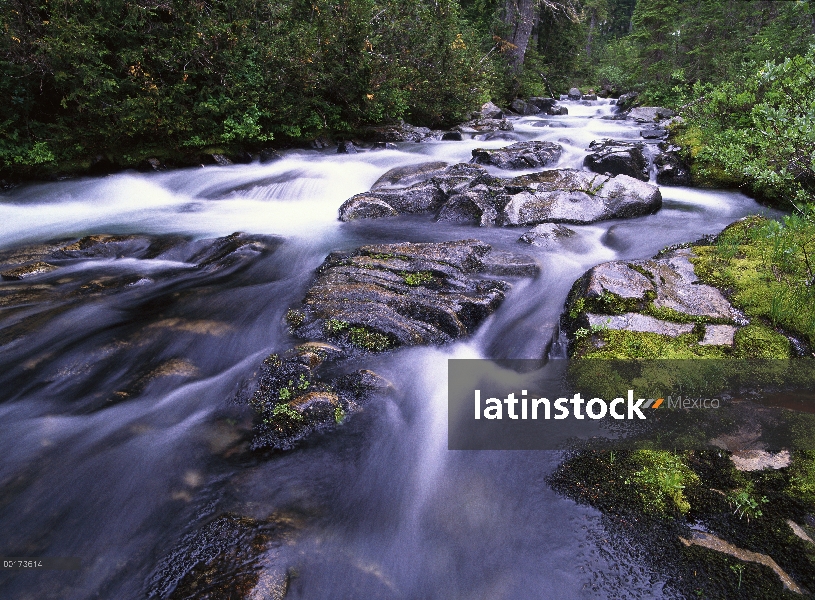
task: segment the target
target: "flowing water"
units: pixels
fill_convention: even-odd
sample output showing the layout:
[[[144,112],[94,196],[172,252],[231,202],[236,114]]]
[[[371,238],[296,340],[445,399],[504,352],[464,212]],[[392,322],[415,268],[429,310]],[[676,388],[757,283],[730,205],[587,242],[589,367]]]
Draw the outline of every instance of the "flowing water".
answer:
[[[292,151],[273,164],[191,169],[145,175],[134,173],[27,186],[0,197],[0,249],[97,233],[180,234],[202,240],[238,231],[274,236],[272,243],[239,269],[210,273],[195,271],[182,261],[103,260],[43,278],[43,294],[58,280],[66,285],[85,268],[100,278],[125,274],[139,283],[120,293],[88,296],[85,301],[32,303],[25,317],[7,316],[0,330],[0,556],[77,556],[83,561],[80,571],[0,572],[0,598],[140,598],[165,596],[215,541],[200,532],[224,513],[260,519],[286,514],[296,533],[265,551],[260,564],[290,568],[289,598],[592,598],[663,597],[663,582],[634,559],[610,551],[598,512],[557,496],[544,481],[559,461],[557,452],[456,452],[447,450],[446,358],[536,358],[561,352],[557,324],[569,287],[587,268],[606,260],[648,258],[667,245],[695,240],[762,208],[741,193],[662,186],[664,206],[656,215],[571,227],[578,233],[549,251],[517,242],[523,230],[434,223],[430,215],[339,223],[336,210],[347,197],[366,190],[388,168],[434,160],[467,162],[474,147],[500,147],[514,140],[540,139],[561,142],[565,152],[556,167],[581,167],[588,143],[599,138],[640,139],[638,125],[599,118],[612,112],[606,100],[588,103],[567,102],[569,117],[522,117],[502,139],[402,144],[397,149],[340,156],[328,151]],[[472,338],[440,348],[412,348],[366,358],[362,364],[392,381],[396,392],[367,404],[367,409],[338,429],[285,454],[256,454],[246,450],[251,413],[230,400],[267,354],[293,346],[282,319],[287,308],[300,299],[327,253],[372,242],[435,241],[478,238],[500,249],[533,255],[542,268],[538,278],[515,280],[505,302]]]

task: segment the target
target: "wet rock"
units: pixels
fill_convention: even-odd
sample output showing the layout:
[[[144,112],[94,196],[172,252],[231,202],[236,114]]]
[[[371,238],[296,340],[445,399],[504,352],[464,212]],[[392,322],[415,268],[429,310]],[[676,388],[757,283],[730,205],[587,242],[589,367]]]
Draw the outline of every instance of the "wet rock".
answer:
[[[540,111],[549,114],[552,114],[548,112],[553,109],[557,104],[557,100],[553,98],[543,97],[530,97],[527,102],[537,107]]]
[[[169,554],[159,560],[155,570],[148,582],[148,594],[150,598],[166,598],[170,600],[202,600],[206,598],[262,598],[266,600],[284,600],[289,584],[287,565],[270,563],[270,556],[274,556],[274,550],[292,541],[302,526],[294,517],[278,514],[265,519],[255,519],[228,513],[216,517],[198,529],[185,536]]]
[[[453,129],[462,133],[483,133],[499,131],[514,131],[512,123],[505,119],[489,118],[478,118],[456,126]]]
[[[581,99],[585,101],[596,101],[598,97],[597,98],[597,94],[593,93],[587,93],[589,94],[584,94]]]
[[[499,214],[499,222],[504,225],[533,225],[546,222],[589,223],[614,218],[639,216],[655,212],[661,207],[662,197],[657,187],[624,175],[612,177],[569,169],[540,172],[511,179],[506,185],[507,194],[502,199],[502,207]]]
[[[501,119],[505,116],[503,110],[490,101],[482,105],[480,113],[480,118],[487,119]]]
[[[309,147],[313,149],[319,150],[329,148],[334,145],[328,137],[320,136],[309,142]]]
[[[584,160],[584,166],[597,173],[609,173],[613,175],[627,175],[645,181],[649,180],[648,164],[643,154],[643,143],[629,143],[607,139],[594,141],[590,145],[591,152]]]
[[[483,168],[476,165],[459,164],[448,167],[428,180],[400,189],[379,189],[352,197],[339,208],[340,221],[408,213],[435,212],[439,220],[463,222],[473,221],[481,225],[534,225],[546,222],[588,223],[611,218],[638,216],[654,212],[661,207],[661,196],[657,187],[623,175],[612,177],[569,169],[546,171],[509,179],[491,177]]]
[[[38,261],[30,264],[3,271],[0,275],[5,280],[21,280],[38,275],[48,273],[57,269],[58,267],[42,261]]]
[[[441,139],[444,141],[460,141],[464,140],[463,135],[460,131],[450,131],[443,134]]]
[[[155,172],[165,170],[166,166],[162,161],[155,157],[151,157],[139,162],[137,166],[137,170],[141,172]]]
[[[636,92],[630,92],[619,96],[616,102],[616,105],[618,112],[623,112],[632,109],[635,105],[640,95]]]
[[[667,136],[667,130],[663,128],[657,128],[645,129],[641,130],[640,133],[641,137],[648,140],[661,139]]]
[[[580,100],[582,96],[582,93],[578,88],[574,87],[569,89],[567,96],[569,100]]]
[[[516,99],[511,103],[511,107],[513,111],[519,114],[523,115],[527,115],[538,114],[542,110],[532,103],[528,103],[520,99]]]
[[[475,277],[477,273],[518,271],[526,273],[531,271],[529,259],[506,257],[490,260],[491,246],[474,240],[454,242],[363,246],[352,253],[332,253],[318,270],[318,278],[309,290],[299,311],[304,315],[301,324],[292,330],[295,336],[330,341],[344,347],[378,351],[401,346],[444,343],[471,333],[502,301],[507,286],[504,282]]]
[[[594,330],[601,329],[620,330],[653,333],[674,337],[693,332],[694,324],[680,323],[675,323],[636,313],[625,313],[621,315],[611,315],[586,313],[587,325]]]
[[[388,171],[384,174],[372,185],[371,190],[387,188],[397,188],[406,187],[424,181],[442,173],[448,165],[446,162],[438,161],[435,161],[393,168]]]
[[[555,162],[559,159],[562,153],[562,146],[551,142],[541,141],[529,141],[527,142],[519,142],[503,148],[495,149],[489,149],[477,148],[472,151],[472,162],[476,164],[491,165],[503,169],[520,169],[539,168]]]
[[[574,235],[574,231],[562,225],[551,223],[544,223],[537,226],[520,236],[519,241],[532,245],[539,246],[545,248],[550,248],[554,246],[558,240],[570,237]]]
[[[658,107],[637,107],[631,109],[628,113],[627,117],[639,123],[652,123],[675,116],[675,112],[669,109]]]
[[[439,131],[431,130],[425,127],[418,127],[402,122],[392,125],[369,127],[363,131],[364,135],[373,142],[419,142],[436,140],[440,139],[443,132]]]
[[[654,159],[654,164],[657,170],[657,183],[661,185],[675,185],[686,186],[692,184],[690,169],[679,156],[673,146],[662,152]]]
[[[270,148],[267,148],[260,151],[259,156],[260,163],[264,164],[282,159],[282,155],[275,150]]]
[[[337,143],[337,154],[355,154],[359,152],[359,151],[352,141],[342,141]]]
[[[396,144],[390,142],[386,142],[378,141],[379,142],[374,142],[372,146],[372,150],[398,149],[397,148]]]
[[[587,271],[573,286],[568,302],[568,312],[572,330],[579,326],[640,332],[655,333],[672,337],[692,333],[699,335],[698,345],[732,346],[737,328],[732,322],[734,309],[718,289],[701,283],[696,276],[690,260],[694,255],[691,249],[682,248],[668,252],[656,259],[626,262],[614,261],[600,264]]]
[[[213,162],[219,166],[229,166],[235,163],[223,154],[216,153],[210,155]]]

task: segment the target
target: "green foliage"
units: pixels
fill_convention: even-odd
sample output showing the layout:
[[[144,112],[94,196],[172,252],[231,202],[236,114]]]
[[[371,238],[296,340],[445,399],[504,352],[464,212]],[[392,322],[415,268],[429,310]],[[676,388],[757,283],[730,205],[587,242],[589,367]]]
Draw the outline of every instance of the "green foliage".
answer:
[[[631,458],[632,462],[640,467],[633,475],[633,479],[637,484],[639,496],[643,503],[646,512],[657,514],[669,515],[676,512],[684,514],[690,510],[690,505],[684,494],[685,487],[699,484],[699,478],[690,468],[685,465],[680,457],[667,451],[642,449],[635,451]]]
[[[732,491],[727,496],[727,501],[734,510],[733,514],[737,514],[740,519],[746,517],[748,521],[761,517],[763,513],[760,506],[767,503],[768,501],[765,495],[759,498],[754,496],[753,487],[751,483],[743,488]]]
[[[790,466],[790,478],[789,493],[794,497],[810,505],[810,507],[815,507],[815,450],[811,448],[804,450],[800,450],[793,455],[793,459]]]
[[[325,323],[324,327],[328,333],[338,333],[345,330],[349,328],[349,323],[335,318],[329,318]]]
[[[422,125],[438,125],[461,120],[489,95],[494,63],[484,61],[474,32],[462,18],[456,0],[295,0],[291,1],[227,0],[206,3],[175,0],[152,2],[66,0],[62,2],[8,0],[0,14],[0,92],[5,99],[0,108],[0,169],[34,173],[54,162],[67,167],[101,154],[125,163],[153,154],[188,153],[213,148],[255,148],[277,138],[310,138],[327,131],[347,131],[363,124],[403,118]]]
[[[294,309],[290,309],[286,312],[285,317],[286,323],[292,328],[297,328],[303,323],[305,316],[302,312]]]
[[[694,91],[703,97],[684,114],[696,138],[690,159],[702,161],[696,172],[698,180],[722,172],[731,183],[744,183],[761,198],[788,208],[815,200],[815,46],[806,55],[789,58],[777,63],[768,62],[752,71],[748,76],[710,88],[699,86]]]
[[[334,410],[334,418],[336,423],[339,424],[345,419],[346,414],[342,407],[343,406],[336,406]]]

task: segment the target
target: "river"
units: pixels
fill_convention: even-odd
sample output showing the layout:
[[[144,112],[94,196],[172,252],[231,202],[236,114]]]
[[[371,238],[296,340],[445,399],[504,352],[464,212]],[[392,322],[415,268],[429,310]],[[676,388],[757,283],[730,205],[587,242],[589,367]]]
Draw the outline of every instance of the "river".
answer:
[[[0,196],[0,249],[99,233],[180,234],[201,240],[243,231],[277,240],[236,271],[192,273],[183,262],[113,259],[73,267],[76,277],[134,276],[138,282],[125,292],[84,296],[82,302],[47,299],[58,277],[43,280],[44,300],[12,314],[0,306],[0,502],[0,555],[80,557],[80,571],[0,572],[0,597],[9,599],[166,598],[183,575],[224,539],[200,534],[221,515],[285,519],[296,533],[264,549],[260,564],[289,569],[289,598],[493,598],[664,598],[663,581],[632,557],[611,550],[598,512],[556,495],[544,480],[558,463],[558,452],[447,451],[446,360],[450,358],[536,358],[561,352],[557,324],[569,287],[586,269],[605,260],[649,258],[663,247],[716,233],[739,217],[765,210],[741,193],[662,186],[663,209],[651,216],[572,227],[578,234],[547,250],[517,242],[522,230],[436,223],[427,215],[340,223],[336,211],[346,198],[366,190],[389,168],[428,161],[467,162],[474,147],[500,147],[514,140],[540,139],[562,143],[565,152],[555,167],[581,167],[589,142],[599,138],[638,139],[641,125],[599,118],[612,112],[608,101],[566,102],[568,117],[519,117],[505,139],[399,144],[397,149],[340,156],[332,151],[290,151],[274,163],[107,176],[25,186]],[[393,382],[396,392],[375,400],[343,426],[288,453],[251,453],[246,442],[252,418],[248,408],[230,400],[266,355],[294,345],[282,319],[288,307],[300,299],[327,253],[373,242],[434,241],[479,238],[497,249],[533,255],[542,269],[538,278],[515,280],[505,302],[470,339],[439,348],[411,348],[366,358],[363,364]],[[250,597],[270,599],[258,587]],[[69,286],[73,271],[61,276]]]

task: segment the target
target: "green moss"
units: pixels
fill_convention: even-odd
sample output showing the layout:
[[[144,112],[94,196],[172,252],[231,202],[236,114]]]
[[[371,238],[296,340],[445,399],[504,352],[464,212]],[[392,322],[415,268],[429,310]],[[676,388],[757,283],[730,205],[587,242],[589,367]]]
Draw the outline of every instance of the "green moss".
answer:
[[[676,513],[685,514],[690,510],[690,504],[685,496],[684,491],[687,486],[699,485],[699,477],[684,463],[680,457],[667,451],[642,449],[633,452],[630,458],[633,464],[640,467],[633,475],[633,480],[637,487],[637,493],[643,504],[644,511],[654,514],[666,516]]]
[[[811,510],[815,509],[815,449],[797,451],[794,455],[789,468],[790,482],[788,489],[789,494],[801,501],[809,504]]]
[[[815,289],[812,284],[812,259],[809,246],[815,237],[815,219],[790,216],[779,222],[756,217],[739,222],[723,231],[715,245],[695,247],[696,258],[692,260],[697,275],[703,282],[716,286],[730,293],[732,303],[748,316],[802,337],[815,346]],[[773,343],[772,357],[787,356],[782,347],[786,346],[779,337],[753,330],[752,334]]]
[[[655,333],[620,330],[606,330],[598,334],[600,343],[591,338],[576,341],[573,354],[577,358],[614,359],[685,359],[708,358],[726,358],[729,354],[727,349],[719,346],[699,346],[698,334],[691,333],[673,337]]]
[[[752,324],[738,330],[735,335],[733,356],[737,358],[762,359],[786,359],[791,357],[791,345],[787,338],[767,327],[759,324]]]
[[[346,414],[344,410],[341,406],[336,406],[334,410],[334,418],[336,423],[339,424],[345,419]]]
[[[640,311],[648,305],[655,297],[655,293],[650,290],[646,291],[643,298],[624,298],[606,290],[599,296],[578,299],[573,306],[572,311],[577,307],[580,300],[583,300],[581,311],[599,314],[617,315],[629,312],[636,312]]]
[[[349,338],[352,344],[366,350],[379,352],[392,348],[394,344],[388,336],[371,330],[365,327],[360,326],[351,328]]]
[[[293,329],[297,328],[303,323],[305,316],[301,311],[292,309],[290,309],[286,312],[285,319],[288,325]]]
[[[420,286],[432,282],[434,277],[431,271],[419,271],[417,272],[402,272],[401,275],[406,284],[412,286]]]
[[[742,182],[742,178],[733,176],[725,171],[717,161],[711,159],[705,151],[704,135],[701,128],[694,126],[673,129],[672,141],[681,147],[681,157],[689,164],[692,179],[695,185],[708,188],[731,188],[738,187]]]
[[[293,409],[287,404],[284,401],[275,406],[272,412],[272,416],[275,418],[283,418],[298,422],[302,422],[304,418],[302,414]]]
[[[345,321],[334,318],[331,318],[325,321],[324,327],[328,333],[338,333],[348,329],[349,323]]]

